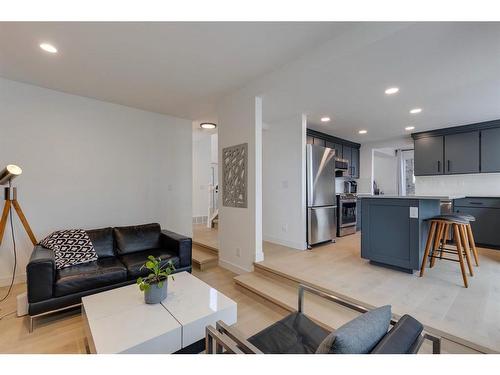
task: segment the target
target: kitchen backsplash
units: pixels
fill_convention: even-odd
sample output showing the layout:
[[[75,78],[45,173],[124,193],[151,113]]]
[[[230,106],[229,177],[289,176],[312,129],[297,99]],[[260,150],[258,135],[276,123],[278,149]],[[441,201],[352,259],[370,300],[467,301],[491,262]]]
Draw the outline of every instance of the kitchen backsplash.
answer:
[[[415,178],[415,195],[440,195],[489,196],[500,196],[500,174],[468,174],[466,175],[453,175],[431,176],[419,176]]]

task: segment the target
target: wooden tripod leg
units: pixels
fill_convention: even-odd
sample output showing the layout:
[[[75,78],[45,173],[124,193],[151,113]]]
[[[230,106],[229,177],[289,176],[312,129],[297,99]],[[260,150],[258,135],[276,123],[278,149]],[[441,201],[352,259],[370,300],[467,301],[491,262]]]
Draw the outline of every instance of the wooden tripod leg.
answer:
[[[433,236],[436,229],[437,222],[433,221],[432,220],[428,234],[425,250],[421,266],[420,272],[420,276],[421,278],[424,274],[425,267],[428,259],[429,254],[432,243]]]
[[[0,243],[1,245],[2,241],[7,222],[8,217],[11,206],[11,201],[6,199],[2,214],[0,222]]]
[[[37,245],[37,241],[33,233],[25,216],[17,200],[13,200],[12,203],[29,237],[33,244],[33,245]]]
[[[474,237],[471,229],[471,225],[469,223],[466,227],[467,231],[467,235],[470,246],[471,246],[473,255],[475,260],[476,266],[479,266],[479,262],[477,249],[475,243]]]
[[[468,283],[465,268],[462,249],[461,242],[461,237],[459,231],[458,224],[452,224],[452,225],[454,232],[454,236],[458,253],[459,261],[462,275],[465,288],[468,288]]]

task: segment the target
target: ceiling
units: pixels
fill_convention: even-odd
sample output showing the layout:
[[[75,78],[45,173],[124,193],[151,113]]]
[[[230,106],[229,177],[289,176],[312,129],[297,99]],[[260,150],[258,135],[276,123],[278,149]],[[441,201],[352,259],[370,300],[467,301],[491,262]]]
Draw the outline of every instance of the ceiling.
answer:
[[[327,23],[286,22],[280,23],[233,22],[219,23],[202,22],[124,23],[112,22],[96,23],[42,22],[10,23],[2,22],[0,26],[0,76],[57,90],[180,117],[198,119],[203,116],[213,116],[215,103],[222,96],[302,55],[307,48],[313,48],[344,28],[343,24]],[[53,44],[60,50],[55,56],[39,50],[38,45],[45,41]]]
[[[500,118],[500,23],[336,23],[332,22],[314,23],[251,23],[0,23],[0,76],[62,91],[181,117],[206,121],[216,118],[215,104],[223,96],[243,86],[263,97],[265,122],[269,123],[297,113],[307,112],[310,127],[353,141],[362,142],[400,137],[408,134],[404,127],[415,126],[414,132]],[[43,41],[54,43],[61,51],[55,55],[46,54],[37,47]],[[384,89],[392,86],[400,87],[400,92],[392,96],[384,95]],[[410,115],[409,110],[416,107],[424,109],[419,115]],[[325,125],[318,120],[325,114],[333,120]],[[364,135],[357,134],[360,128],[369,131]]]

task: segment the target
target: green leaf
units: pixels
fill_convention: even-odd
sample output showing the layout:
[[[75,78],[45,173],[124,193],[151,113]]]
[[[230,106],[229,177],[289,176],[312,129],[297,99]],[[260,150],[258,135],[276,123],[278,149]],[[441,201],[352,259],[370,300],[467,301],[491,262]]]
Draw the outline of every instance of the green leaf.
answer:
[[[150,269],[154,269],[155,265],[153,262],[154,261],[147,261],[145,264],[146,268]]]
[[[152,261],[153,262],[157,261],[155,260],[157,259],[152,256],[152,255],[150,255],[146,258]]]

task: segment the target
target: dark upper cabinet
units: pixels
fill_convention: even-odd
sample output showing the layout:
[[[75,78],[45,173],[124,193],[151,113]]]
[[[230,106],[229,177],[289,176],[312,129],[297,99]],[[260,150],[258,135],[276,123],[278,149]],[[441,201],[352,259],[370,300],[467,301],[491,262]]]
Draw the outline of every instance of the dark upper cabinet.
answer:
[[[415,139],[414,144],[414,174],[417,176],[434,175],[443,174],[444,169],[443,167],[443,163],[444,141],[443,136],[437,136],[435,137],[424,137]]]
[[[352,148],[351,151],[351,176],[354,178],[359,178],[359,172],[360,158],[359,160],[360,154],[359,156],[360,150],[357,148]]]
[[[491,129],[488,129],[481,131],[481,172],[500,172],[500,128],[495,128]]]
[[[323,139],[317,138],[313,138],[313,142],[315,145],[319,145],[320,146],[325,147],[326,141]]]
[[[335,157],[340,158],[342,158],[342,146],[341,144],[328,141],[326,141],[326,147],[328,147],[335,150]]]
[[[479,149],[480,145],[479,136],[479,131],[472,132],[458,133],[444,136],[444,174],[450,174],[479,173]]]
[[[349,164],[349,169],[346,175],[355,178],[359,178],[360,174],[360,155],[359,144],[346,140],[308,129],[307,132],[307,144],[312,144],[330,148],[335,150],[335,157],[348,160]]]

